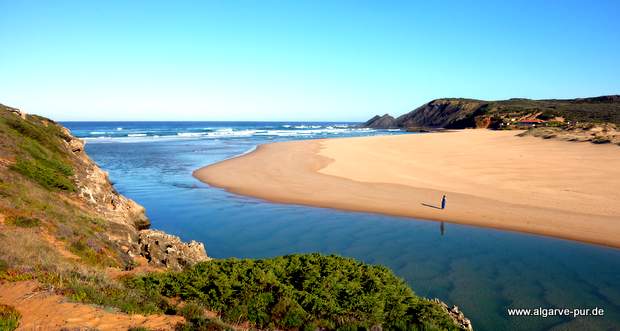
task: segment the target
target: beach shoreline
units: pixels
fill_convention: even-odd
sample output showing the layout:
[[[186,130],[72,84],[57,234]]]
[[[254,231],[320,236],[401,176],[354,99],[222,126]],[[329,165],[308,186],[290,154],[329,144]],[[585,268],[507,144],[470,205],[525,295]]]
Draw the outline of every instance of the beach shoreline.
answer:
[[[516,137],[517,131],[463,130],[454,132],[297,141],[261,145],[253,152],[195,170],[194,176],[205,183],[238,194],[260,198],[268,201],[391,215],[493,228],[548,236],[620,248],[620,150],[617,146],[547,140],[530,137]],[[442,194],[447,194],[447,209],[438,208]]]

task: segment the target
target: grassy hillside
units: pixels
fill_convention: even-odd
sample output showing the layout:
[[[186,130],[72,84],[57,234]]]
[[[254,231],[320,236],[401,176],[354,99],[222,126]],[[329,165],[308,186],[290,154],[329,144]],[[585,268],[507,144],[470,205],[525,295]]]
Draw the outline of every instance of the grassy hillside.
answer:
[[[295,255],[262,260],[216,260],[197,264],[179,272],[162,269],[149,273],[135,273],[136,261],[131,244],[143,227],[149,226],[141,209],[115,191],[102,171],[87,157],[80,142],[61,126],[45,118],[22,114],[11,108],[0,105],[0,283],[35,280],[43,290],[62,295],[74,302],[99,305],[118,312],[149,314],[173,314],[186,316],[186,323],[176,327],[180,330],[217,330],[234,328],[238,324],[264,329],[300,330],[305,329],[343,330],[366,329],[379,324],[388,329],[417,330],[454,330],[458,329],[446,310],[438,303],[417,297],[407,285],[384,267],[368,265],[337,256]],[[8,304],[0,302],[0,330],[11,330],[18,326],[22,315]]]
[[[483,127],[500,128],[502,123],[507,124],[524,119],[539,119],[545,121],[560,117],[564,122],[611,123],[620,126],[620,96],[614,95],[589,98],[560,100],[554,99],[544,100],[514,99],[495,101],[455,98],[437,99],[423,105],[412,111],[397,118],[391,126],[403,128],[421,127],[440,128],[464,128]],[[378,128],[385,123],[375,123],[371,120],[369,126],[378,125]]]
[[[103,273],[106,267],[124,268],[133,264],[132,260],[118,244],[111,240],[108,234],[119,226],[110,222],[96,208],[85,203],[78,193],[78,185],[86,169],[79,157],[75,155],[67,142],[70,138],[65,130],[51,121],[37,116],[27,116],[21,117],[10,108],[0,104],[0,282],[35,280],[70,297],[75,293],[76,285],[82,283],[95,288],[112,281]],[[0,324],[9,322],[0,320]]]
[[[578,99],[560,100],[553,99],[547,100],[513,99],[502,101],[489,102],[487,108],[490,115],[514,117],[524,116],[535,113],[539,113],[538,118],[546,119],[556,117],[564,117],[566,120],[574,122],[605,123],[605,122],[620,125],[620,96],[604,96],[598,97]]]
[[[21,267],[43,271],[56,268],[55,258],[48,256],[52,261],[31,256],[35,248],[15,249],[6,244],[22,237],[19,243],[41,246],[57,241],[87,264],[113,266],[123,266],[130,261],[117,245],[111,242],[105,234],[112,226],[94,210],[84,205],[76,193],[78,177],[76,169],[81,165],[66,143],[69,138],[61,127],[48,120],[35,116],[29,116],[24,120],[3,106],[0,110],[0,214],[6,227],[2,232],[2,240],[6,249],[0,251],[0,258],[14,267]],[[48,235],[49,241],[39,240],[40,235]]]

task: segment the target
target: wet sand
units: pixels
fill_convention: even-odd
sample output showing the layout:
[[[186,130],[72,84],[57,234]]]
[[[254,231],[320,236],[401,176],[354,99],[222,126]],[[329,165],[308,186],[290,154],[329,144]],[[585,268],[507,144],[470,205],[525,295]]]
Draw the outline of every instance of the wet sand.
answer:
[[[193,174],[201,181],[236,193],[279,202],[410,217],[532,233],[611,246],[620,247],[620,147],[613,145],[600,145],[549,140],[531,137],[516,137],[517,131],[464,130],[443,133],[297,141],[262,145],[254,152],[199,169]],[[442,194],[447,194],[447,207],[444,211],[438,208]]]

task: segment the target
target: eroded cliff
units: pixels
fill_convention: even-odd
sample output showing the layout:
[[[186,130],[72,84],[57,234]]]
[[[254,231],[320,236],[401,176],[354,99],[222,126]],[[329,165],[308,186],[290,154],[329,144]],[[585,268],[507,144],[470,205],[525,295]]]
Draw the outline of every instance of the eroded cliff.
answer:
[[[196,243],[184,243],[178,238],[149,230],[150,223],[142,206],[118,193],[109,180],[108,174],[96,165],[85,152],[83,141],[73,136],[70,131],[51,120],[39,116],[29,115],[17,109],[0,105],[0,212],[5,226],[14,228],[25,222],[35,224],[42,240],[53,241],[85,260],[106,265],[124,267],[132,264],[132,260],[137,256],[150,257],[157,256],[157,260],[146,258],[153,264],[177,269],[208,259],[203,245]],[[155,233],[159,233],[157,245],[144,244]],[[36,240],[36,235],[30,239]]]

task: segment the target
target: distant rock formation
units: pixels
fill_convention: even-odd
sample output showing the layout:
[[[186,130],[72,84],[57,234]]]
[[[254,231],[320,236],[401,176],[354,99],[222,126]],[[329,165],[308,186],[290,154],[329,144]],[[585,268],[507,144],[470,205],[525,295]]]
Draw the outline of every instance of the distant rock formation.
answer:
[[[539,123],[554,122],[572,122],[601,123],[605,122],[620,125],[620,95],[610,95],[597,97],[560,100],[553,99],[545,100],[534,100],[518,98],[496,101],[491,101],[457,98],[447,98],[433,100],[395,119],[391,115],[375,116],[363,125],[365,127],[382,129],[389,128],[398,128],[415,131],[411,128],[423,128],[427,129],[440,128],[454,129],[473,128],[522,128],[517,124],[521,123],[527,126],[535,121]],[[528,119],[529,123],[522,123],[524,119]]]
[[[449,128],[476,127],[475,117],[481,114],[482,116],[485,103],[477,100],[461,99],[436,99],[412,111],[397,118],[397,123],[399,127],[407,128],[416,126],[420,127],[441,128]]]
[[[372,118],[362,125],[363,127],[377,129],[391,129],[398,128],[398,123],[397,125],[396,119],[388,114],[385,114],[382,116],[377,115]]]

